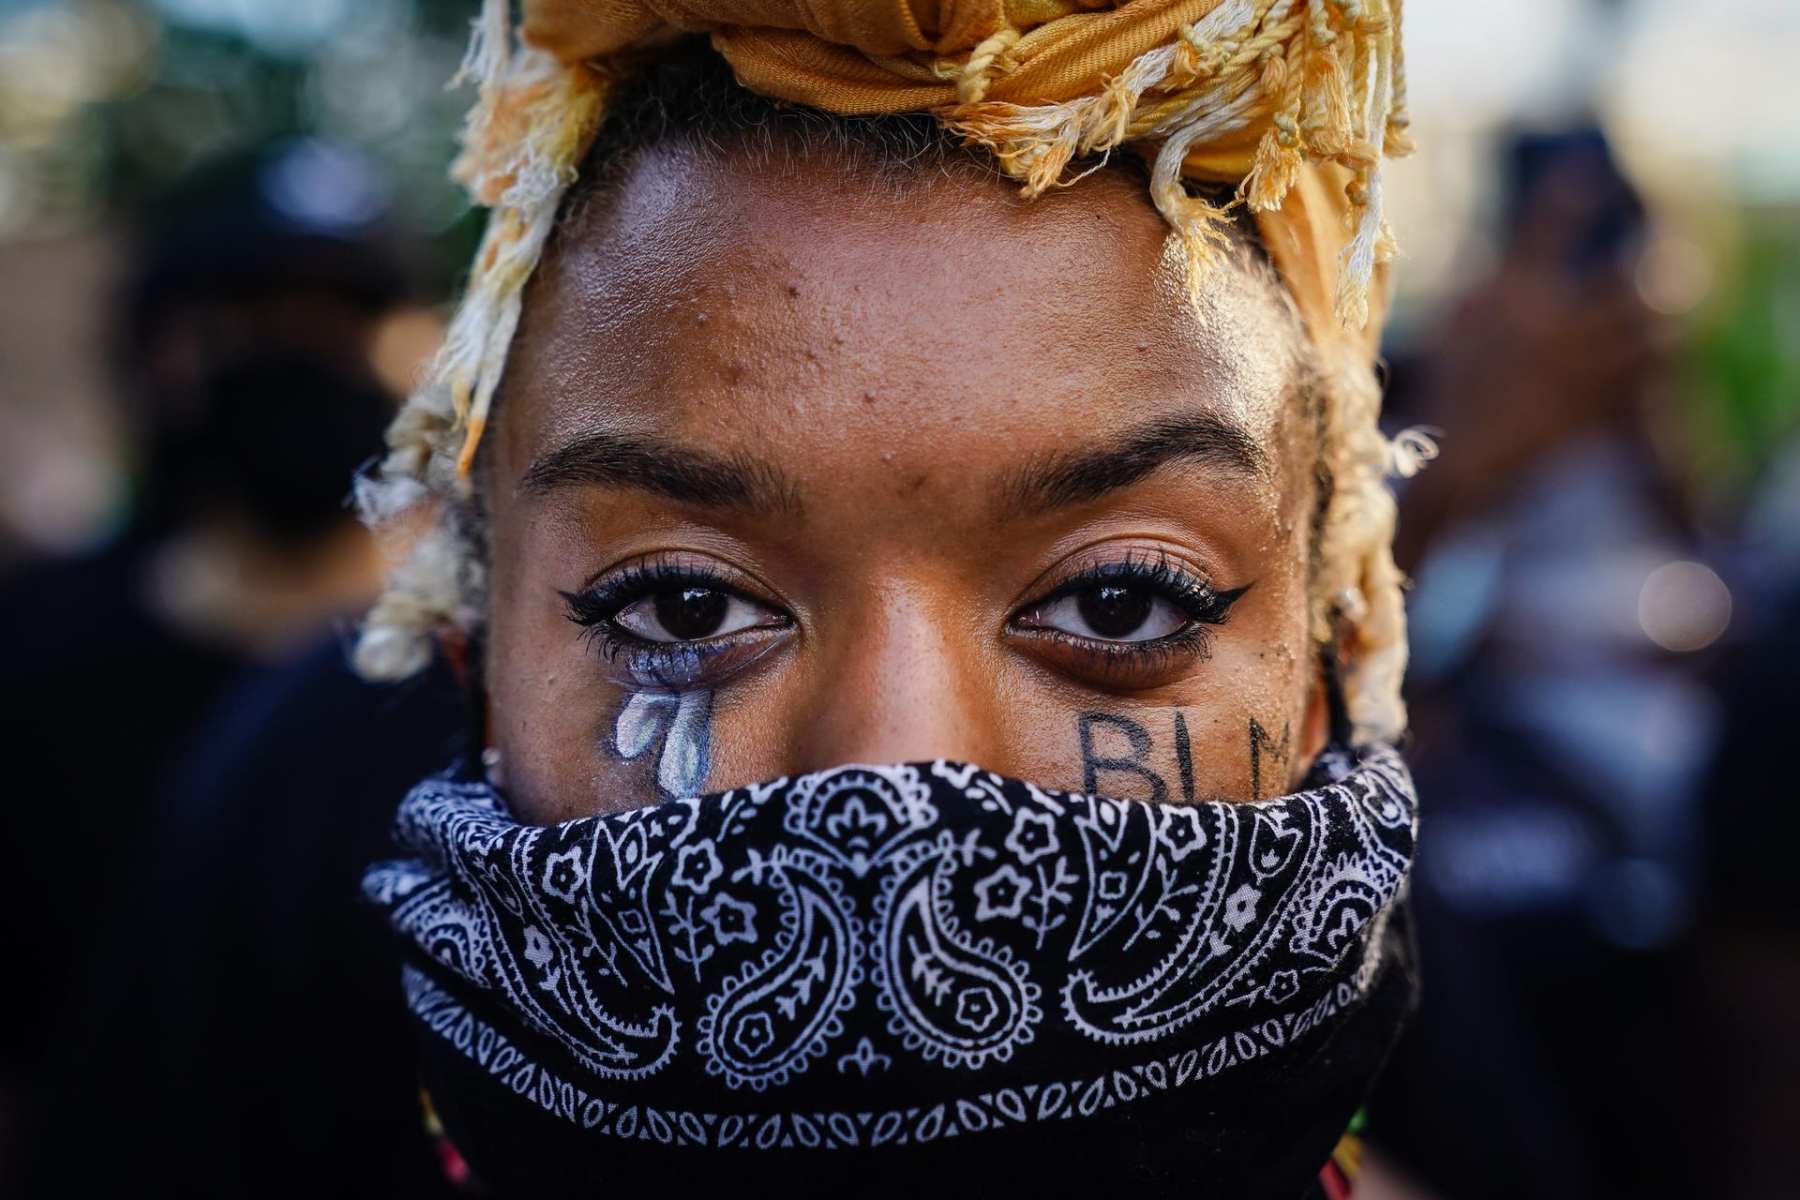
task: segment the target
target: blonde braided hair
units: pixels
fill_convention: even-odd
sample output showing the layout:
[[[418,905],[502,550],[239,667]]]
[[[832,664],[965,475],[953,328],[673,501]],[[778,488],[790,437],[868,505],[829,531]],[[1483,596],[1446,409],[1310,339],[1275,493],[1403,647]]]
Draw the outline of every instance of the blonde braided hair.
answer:
[[[955,83],[957,102],[933,112],[948,129],[985,148],[1028,197],[1071,182],[1070,163],[1130,143],[1150,148],[1152,201],[1186,244],[1194,279],[1212,258],[1235,203],[1259,212],[1279,209],[1306,163],[1333,163],[1345,170],[1352,232],[1338,271],[1334,307],[1346,330],[1364,326],[1376,269],[1394,247],[1382,219],[1380,161],[1407,148],[1398,0],[1225,0],[1169,43],[1140,55],[1096,94],[1044,106],[994,103],[986,92],[1043,30],[1000,29],[964,54],[937,60],[930,73]],[[453,173],[492,213],[468,285],[441,352],[389,430],[387,456],[357,490],[363,515],[378,530],[403,530],[404,543],[387,590],[364,622],[354,664],[368,679],[404,679],[429,662],[435,634],[479,626],[483,567],[465,515],[472,466],[519,318],[523,292],[601,120],[617,67],[561,62],[514,39],[508,0],[487,0],[461,73],[480,88]],[[1315,641],[1343,649],[1345,697],[1357,741],[1395,738],[1406,727],[1399,687],[1407,658],[1402,580],[1390,554],[1396,510],[1386,478],[1424,457],[1414,442],[1397,450],[1378,430],[1380,393],[1367,352],[1352,339],[1326,339],[1316,357],[1324,400],[1322,456],[1331,485],[1320,527],[1311,627]],[[1259,117],[1268,123],[1235,199],[1224,205],[1189,192],[1195,148],[1251,130]]]

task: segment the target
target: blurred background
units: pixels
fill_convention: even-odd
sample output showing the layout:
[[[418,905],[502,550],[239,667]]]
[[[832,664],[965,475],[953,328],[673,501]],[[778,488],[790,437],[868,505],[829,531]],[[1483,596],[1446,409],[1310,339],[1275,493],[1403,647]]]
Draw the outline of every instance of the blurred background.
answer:
[[[347,481],[435,342],[480,224],[443,175],[467,95],[445,90],[465,41],[473,0],[0,0],[0,710],[18,772],[0,816],[5,983],[0,983],[0,1195],[438,1195],[447,1168],[421,1133],[407,1039],[381,938],[353,897],[404,786],[443,762],[465,718],[448,679],[370,690],[343,669],[344,634],[377,585],[377,556],[344,507]],[[1800,7],[1787,0],[1411,0],[1405,14],[1416,153],[1390,171],[1389,198],[1405,254],[1386,360],[1391,427],[1430,430],[1437,460],[1402,487],[1401,565],[1412,575],[1414,758],[1429,808],[1415,881],[1426,1002],[1369,1111],[1370,1197],[1800,1196],[1800,920],[1794,883],[1797,784],[1785,739],[1800,720]]]

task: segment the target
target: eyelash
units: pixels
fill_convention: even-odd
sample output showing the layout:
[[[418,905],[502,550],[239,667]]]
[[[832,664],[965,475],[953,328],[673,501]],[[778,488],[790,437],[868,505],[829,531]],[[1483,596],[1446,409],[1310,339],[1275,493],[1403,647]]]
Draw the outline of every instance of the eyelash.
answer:
[[[1083,656],[1088,667],[1098,672],[1155,670],[1183,657],[1204,660],[1210,653],[1214,629],[1225,624],[1233,606],[1251,585],[1221,591],[1171,561],[1166,552],[1153,555],[1128,555],[1122,559],[1090,565],[1019,610],[1013,621],[1021,614],[1097,586],[1126,584],[1142,588],[1173,604],[1188,616],[1188,623],[1175,633],[1147,642],[1104,642],[1052,629],[1031,629],[1028,636],[1054,641]]]
[[[638,665],[651,670],[691,663],[697,655],[705,656],[704,643],[654,642],[637,636],[615,624],[615,619],[631,604],[662,591],[678,588],[701,588],[736,595],[743,594],[721,574],[701,564],[652,559],[632,565],[577,592],[560,592],[568,619],[582,628],[582,635],[605,661],[612,662],[621,652],[630,651],[642,660]]]

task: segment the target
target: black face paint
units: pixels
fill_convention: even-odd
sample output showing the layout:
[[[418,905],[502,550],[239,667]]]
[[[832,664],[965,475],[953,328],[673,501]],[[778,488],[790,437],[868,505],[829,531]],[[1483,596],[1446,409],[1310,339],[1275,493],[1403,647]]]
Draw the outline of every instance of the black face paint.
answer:
[[[1161,803],[1168,794],[1168,783],[1147,761],[1153,749],[1154,737],[1143,724],[1117,714],[1087,713],[1078,717],[1078,733],[1082,755],[1084,787],[1090,793],[1115,795]],[[1196,799],[1196,785],[1190,735],[1184,714],[1177,710],[1172,717],[1172,731],[1182,803],[1193,804]],[[1096,751],[1095,725],[1115,727],[1124,734],[1130,748],[1130,757],[1104,757]],[[1107,773],[1126,773],[1145,780],[1151,789],[1148,798],[1100,787],[1100,778]]]
[[[1255,718],[1251,718],[1248,723],[1249,754],[1252,784],[1252,798],[1257,801],[1264,798],[1262,766],[1265,750],[1269,752],[1271,763],[1285,766],[1289,760],[1291,744],[1291,725],[1284,722],[1280,741],[1275,740]]]
[[[1183,802],[1190,805],[1195,802],[1194,773],[1189,735],[1184,715],[1178,711],[1174,714],[1174,729],[1176,752],[1182,792]]]
[[[1108,713],[1084,713],[1078,719],[1078,734],[1082,757],[1084,790],[1091,794],[1104,794],[1124,799],[1146,800],[1151,803],[1163,803],[1166,797],[1167,787],[1161,777],[1146,765],[1151,748],[1151,736],[1144,726],[1128,718]],[[1106,757],[1096,752],[1094,726],[1110,727],[1123,733],[1129,745],[1130,757]],[[1112,785],[1102,788],[1100,782],[1102,775],[1132,775],[1142,780],[1151,788],[1148,796],[1135,795],[1133,789]]]

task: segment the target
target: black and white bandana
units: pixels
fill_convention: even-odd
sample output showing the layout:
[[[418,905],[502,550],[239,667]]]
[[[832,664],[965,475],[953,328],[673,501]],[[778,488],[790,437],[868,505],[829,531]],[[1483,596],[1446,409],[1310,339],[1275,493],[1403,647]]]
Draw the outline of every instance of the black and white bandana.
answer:
[[[419,785],[400,808],[398,836],[417,858],[372,867],[363,886],[408,944],[404,991],[422,1032],[426,1083],[450,1136],[481,1179],[501,1195],[627,1195],[644,1186],[719,1187],[743,1195],[1063,1195],[1305,1196],[1395,1038],[1415,992],[1402,905],[1417,823],[1411,779],[1395,750],[1326,753],[1300,793],[1257,803],[1144,804],[1053,791],[953,762],[848,767],[543,828],[519,824],[491,785],[444,776]]]

